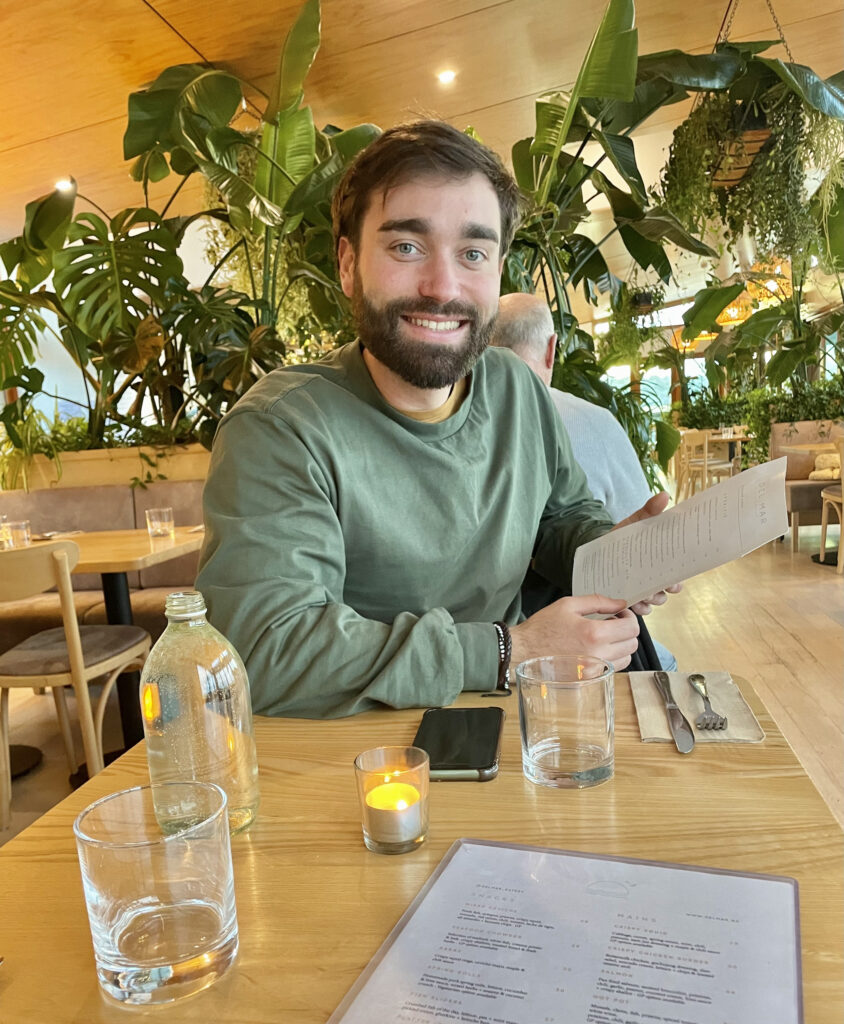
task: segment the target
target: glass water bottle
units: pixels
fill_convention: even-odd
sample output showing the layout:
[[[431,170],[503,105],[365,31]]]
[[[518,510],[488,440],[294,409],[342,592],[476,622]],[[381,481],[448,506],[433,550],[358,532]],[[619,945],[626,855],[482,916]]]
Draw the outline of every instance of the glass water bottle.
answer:
[[[259,800],[258,775],[249,686],[244,665],[231,643],[207,621],[204,597],[197,591],[171,593],[166,600],[167,628],[151,650],[141,675],[140,694],[151,783],[191,779],[218,784],[227,794],[229,827],[232,834],[248,827],[256,816]],[[160,806],[156,802],[156,813],[162,828],[185,824],[178,807]]]

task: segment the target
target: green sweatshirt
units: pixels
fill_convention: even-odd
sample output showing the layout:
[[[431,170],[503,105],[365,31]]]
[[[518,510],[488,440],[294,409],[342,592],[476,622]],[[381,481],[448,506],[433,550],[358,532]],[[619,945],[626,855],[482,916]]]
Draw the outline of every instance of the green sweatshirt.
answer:
[[[567,587],[575,547],[607,531],[612,524],[603,506],[592,498],[555,409],[540,379],[509,351],[489,348],[472,371],[468,394],[457,411],[441,424],[418,423],[389,406],[374,386],[357,343],[352,342],[317,363],[276,370],[252,388],[219,425],[204,495],[206,534],[196,586],[205,596],[211,621],[232,641],[247,665],[256,713],[318,718],[342,716],[384,705],[395,708],[450,704],[461,691],[495,687],[498,659],[494,620],[520,621],[520,587],[530,561],[544,578]]]

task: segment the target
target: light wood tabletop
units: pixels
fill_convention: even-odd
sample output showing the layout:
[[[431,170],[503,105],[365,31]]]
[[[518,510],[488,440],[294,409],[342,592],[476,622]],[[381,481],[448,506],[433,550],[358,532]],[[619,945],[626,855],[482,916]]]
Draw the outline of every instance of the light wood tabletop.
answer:
[[[146,529],[103,531],[89,531],[64,535],[60,534],[50,539],[69,539],[78,545],[81,559],[73,569],[73,573],[120,573],[149,568],[199,549],[205,536],[202,531],[192,532],[194,527],[176,527],[174,539],[164,538],[150,538]]]
[[[778,446],[780,452],[792,454],[814,454],[831,453],[837,451],[837,445],[833,442],[816,441],[804,443],[784,444]]]
[[[262,792],[260,815],[250,831],[232,841],[241,943],[238,961],[227,976],[199,996],[158,1011],[167,1022],[228,1021],[246,1024],[324,1024],[454,840],[469,837],[789,876],[799,880],[805,1024],[840,1024],[844,1014],[844,835],[755,693],[741,680],[742,688],[767,735],[761,744],[700,744],[690,756],[678,756],[672,745],[640,742],[627,676],[616,679],[616,775],[609,783],[579,792],[536,787],[522,776],[516,697],[501,702],[507,713],[500,775],[492,782],[444,782],[432,784],[430,835],[421,849],[399,857],[378,856],[363,848],[353,770],[354,755],[374,745],[411,742],[422,711],[383,712],[324,722],[258,719],[256,725]],[[128,1021],[127,1011],[106,1004],[99,993],[71,825],[77,813],[99,796],[148,780],[143,747],[139,745],[0,849],[0,957],[0,1016],[4,1021],[51,1024]],[[460,705],[490,704],[477,696],[463,695]]]

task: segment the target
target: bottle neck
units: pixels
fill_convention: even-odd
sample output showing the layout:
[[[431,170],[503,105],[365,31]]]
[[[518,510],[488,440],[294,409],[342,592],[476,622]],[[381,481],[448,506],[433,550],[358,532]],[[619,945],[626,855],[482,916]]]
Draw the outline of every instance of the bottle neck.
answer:
[[[205,622],[206,606],[202,594],[196,591],[174,592],[166,597],[165,614],[170,624],[181,623],[200,624]]]

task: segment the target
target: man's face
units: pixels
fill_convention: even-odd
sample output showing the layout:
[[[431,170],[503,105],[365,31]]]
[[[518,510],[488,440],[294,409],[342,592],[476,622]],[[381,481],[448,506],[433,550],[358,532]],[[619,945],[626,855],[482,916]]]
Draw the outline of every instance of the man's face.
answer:
[[[377,360],[411,385],[424,389],[446,388],[467,374],[487,344],[497,309],[501,271],[499,206],[495,192],[483,174],[461,179],[426,177],[405,182],[384,194],[374,193],[362,224],[356,250],[347,239],[341,239],[339,251],[341,283],[345,294],[352,299],[361,342]]]

